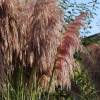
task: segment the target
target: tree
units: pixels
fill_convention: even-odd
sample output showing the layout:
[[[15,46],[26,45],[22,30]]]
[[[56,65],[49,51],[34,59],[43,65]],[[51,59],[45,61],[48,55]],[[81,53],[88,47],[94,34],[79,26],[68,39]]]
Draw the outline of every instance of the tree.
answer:
[[[62,7],[64,11],[64,16],[65,14],[64,19],[66,24],[67,22],[67,24],[75,18],[75,16],[76,16],[82,12],[87,12],[90,16],[89,15],[86,22],[87,26],[85,27],[84,28],[84,29],[80,31],[80,33],[85,34],[87,34],[91,32],[89,30],[93,27],[91,25],[92,19],[94,19],[96,15],[96,9],[97,11],[99,4],[98,6],[99,2],[98,0],[90,0],[86,2],[80,2],[72,0],[59,0],[60,2],[61,9]]]

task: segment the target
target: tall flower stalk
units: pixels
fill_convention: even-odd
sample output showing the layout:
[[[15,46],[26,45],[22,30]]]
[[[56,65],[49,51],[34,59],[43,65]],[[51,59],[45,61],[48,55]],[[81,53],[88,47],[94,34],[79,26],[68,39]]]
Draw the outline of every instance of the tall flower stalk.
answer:
[[[57,49],[57,52],[55,64],[55,70],[57,78],[57,80],[58,84],[62,86],[66,86],[67,85],[70,89],[71,85],[71,80],[70,82],[72,75],[73,77],[74,63],[75,65],[73,54],[74,56],[75,51],[78,51],[79,50],[81,45],[80,44],[79,31],[81,27],[82,26],[84,25],[83,20],[85,20],[85,19],[87,15],[86,13],[81,13],[80,15],[75,18],[75,20],[68,24],[67,29],[67,30],[63,35],[62,40],[60,44]]]

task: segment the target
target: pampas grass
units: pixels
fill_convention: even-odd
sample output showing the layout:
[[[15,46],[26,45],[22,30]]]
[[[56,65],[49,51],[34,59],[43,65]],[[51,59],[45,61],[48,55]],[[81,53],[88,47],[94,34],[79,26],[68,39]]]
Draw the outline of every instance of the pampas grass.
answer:
[[[66,32],[62,35],[61,30],[62,32],[63,16],[61,9],[58,6],[58,1],[56,0],[22,0],[23,1],[17,0],[19,1],[13,0],[0,0],[0,84],[0,96],[1,94],[0,99],[3,100],[45,100],[62,99],[67,98],[71,94],[67,93],[66,88],[62,90],[58,87],[65,87],[67,84],[67,87],[71,88],[71,78],[73,75],[73,71],[75,62],[74,61],[73,54],[80,49],[80,47],[79,30],[83,23],[82,21],[86,16],[86,14],[82,13],[81,15],[76,17],[76,19],[68,24]],[[55,91],[50,91],[50,90],[54,90]]]
[[[82,53],[81,55],[83,63],[85,66],[85,67],[87,70],[89,74],[89,76],[94,84],[96,88],[96,90],[98,94],[99,98],[100,98],[99,94],[100,95],[99,89],[100,91],[100,84],[99,86],[100,82],[100,78],[99,80],[100,74],[100,60],[99,62],[100,54],[100,45],[99,45],[95,43],[93,44],[87,45],[86,48],[89,53],[88,56],[85,52],[84,54]]]
[[[74,61],[73,56],[74,52],[79,49],[79,39],[78,30],[79,30],[82,23],[81,21],[85,16],[86,15],[82,13],[80,16],[76,17],[76,20],[70,23],[67,27],[67,32],[65,32],[63,37],[61,41],[62,20],[62,13],[58,6],[57,5],[57,1],[53,0],[45,1],[47,0],[36,0],[35,2],[29,1],[24,4],[20,3],[22,2],[17,2],[13,0],[3,0],[5,1],[1,1],[1,7],[0,5],[1,10],[0,25],[0,30],[1,40],[4,42],[0,42],[3,53],[4,67],[2,68],[6,69],[6,74],[13,76],[16,72],[15,68],[16,69],[20,67],[27,69],[26,73],[31,73],[28,77],[28,83],[31,87],[31,82],[34,78],[37,81],[33,84],[37,84],[41,86],[40,87],[48,86],[49,81],[52,74],[53,66],[56,68],[57,80],[57,84],[64,85],[69,85],[70,88],[70,77],[73,73],[73,65]],[[55,65],[54,65],[54,61],[55,61]],[[39,86],[34,85],[37,87]]]
[[[56,49],[59,43],[61,27],[62,25],[62,17],[61,12],[57,5],[57,1],[53,0],[45,1],[47,0],[37,0],[33,2],[32,1],[24,2],[23,3],[19,1],[9,0],[1,0],[0,3],[0,14],[1,12],[0,19],[0,34],[1,38],[0,45],[0,50],[4,51],[3,52],[3,54],[0,53],[2,58],[4,62],[4,66],[2,61],[1,63],[2,63],[0,67],[4,69],[5,69],[7,75],[11,75],[10,77],[16,73],[16,69],[19,67],[21,67],[25,69],[28,69],[27,72],[31,69],[30,72],[32,75],[28,77],[32,78],[34,73],[35,72],[36,72],[36,76],[35,80],[40,82],[41,78],[45,79],[44,77],[44,75],[48,81],[52,70],[56,51]]]
[[[61,34],[60,32],[61,30],[61,23],[62,19],[61,16],[61,12],[59,8],[57,6],[57,1],[53,0],[48,0],[50,1],[44,0],[37,0],[35,7],[34,5],[34,10],[32,16],[33,20],[32,18],[32,25],[31,29],[32,27],[30,34],[29,34],[31,38],[30,39],[30,43],[29,41],[30,46],[28,47],[32,50],[29,52],[34,51],[34,55],[35,63],[33,65],[37,67],[39,78],[40,76],[40,81],[42,77],[41,75],[45,76],[45,78],[48,77],[46,78],[50,77],[51,71],[52,70],[55,57],[56,49],[60,41],[59,42]]]
[[[84,18],[88,15],[85,13],[80,14],[82,15],[77,16],[75,20],[68,24],[67,29],[67,30],[64,34],[61,42],[57,49],[57,56],[55,64],[55,68],[57,76],[58,84],[60,84],[62,86],[66,86],[66,84],[69,88],[71,87],[71,83],[70,80],[73,75],[73,73],[74,67],[73,67],[75,64],[73,56],[75,52],[76,51],[80,50],[80,43],[79,34],[79,30],[81,27],[82,25],[83,27],[83,22]]]

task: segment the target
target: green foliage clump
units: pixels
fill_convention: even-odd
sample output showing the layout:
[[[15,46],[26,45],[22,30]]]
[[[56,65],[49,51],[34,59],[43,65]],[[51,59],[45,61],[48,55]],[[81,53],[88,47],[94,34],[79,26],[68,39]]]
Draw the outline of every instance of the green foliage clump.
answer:
[[[78,70],[80,71],[75,71],[75,75],[74,80],[77,86],[79,86],[80,90],[79,98],[81,98],[78,100],[97,100],[96,97],[97,97],[96,94],[97,96],[96,92],[95,87],[92,83],[87,72],[84,70]]]
[[[82,39],[82,44],[85,46],[95,43],[100,44],[100,34],[96,34],[98,35],[95,35],[88,37]]]

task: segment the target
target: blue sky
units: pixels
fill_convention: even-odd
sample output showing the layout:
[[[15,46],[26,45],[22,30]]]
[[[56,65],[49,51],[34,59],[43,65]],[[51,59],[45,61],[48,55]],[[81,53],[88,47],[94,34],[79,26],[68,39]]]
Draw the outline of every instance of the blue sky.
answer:
[[[93,28],[92,27],[90,35],[93,34],[100,32],[100,7],[96,10],[97,16],[95,16],[92,23],[91,24]],[[99,5],[100,5],[100,4],[99,3]]]
[[[99,3],[98,5],[99,9],[98,7],[97,10],[94,12],[98,15],[94,16],[94,20],[93,18],[91,24],[92,27],[89,31],[91,32],[87,34],[81,34],[83,37],[84,35],[87,36],[92,35],[100,32],[100,4]],[[90,1],[90,2],[94,0],[71,0],[73,2],[84,3],[88,3]],[[99,2],[100,3],[100,0],[96,0]]]

